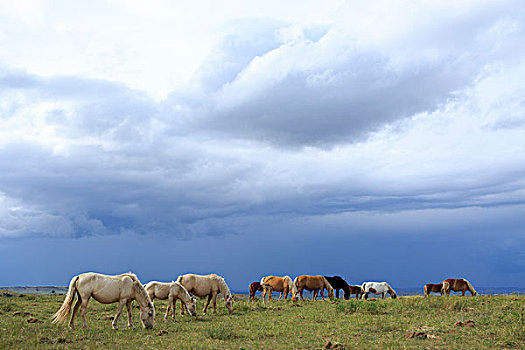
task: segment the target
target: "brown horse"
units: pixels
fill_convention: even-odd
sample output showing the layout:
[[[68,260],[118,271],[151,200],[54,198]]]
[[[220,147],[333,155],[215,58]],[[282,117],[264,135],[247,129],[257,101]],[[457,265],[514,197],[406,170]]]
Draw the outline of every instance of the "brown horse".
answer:
[[[260,283],[263,290],[263,294],[262,298],[264,303],[266,295],[268,295],[268,300],[271,301],[273,291],[280,293],[279,299],[280,301],[284,293],[284,299],[286,300],[290,292],[292,292],[292,301],[296,301],[296,294],[297,290],[295,285],[289,276],[280,277],[276,276],[267,276],[262,278]]]
[[[295,278],[294,283],[297,289],[296,296],[298,293],[303,301],[303,290],[312,291],[314,292],[312,300],[317,300],[317,296],[320,290],[323,301],[324,297],[322,292],[323,288],[327,289],[329,298],[332,300],[334,299],[334,290],[330,284],[324,276],[319,275],[315,276],[307,275],[302,275]]]
[[[444,283],[435,284],[429,283],[424,286],[424,292],[425,296],[429,296],[431,292],[440,293],[442,297],[443,295],[443,290],[442,292],[443,284]]]
[[[474,288],[468,280],[464,279],[447,279],[443,281],[442,294],[449,296],[451,291],[457,292],[461,291],[462,292],[462,296],[464,296],[466,291],[470,292],[472,296],[474,296],[478,294],[475,290]]]
[[[363,294],[362,289],[360,285],[348,285],[350,292],[351,295],[354,294],[356,295],[356,299],[359,299],[362,294]]]
[[[261,292],[263,291],[263,287],[261,286],[260,282],[254,281],[256,282],[252,282],[249,286],[249,293],[250,297],[249,300],[251,301],[255,301],[255,295],[257,291]]]

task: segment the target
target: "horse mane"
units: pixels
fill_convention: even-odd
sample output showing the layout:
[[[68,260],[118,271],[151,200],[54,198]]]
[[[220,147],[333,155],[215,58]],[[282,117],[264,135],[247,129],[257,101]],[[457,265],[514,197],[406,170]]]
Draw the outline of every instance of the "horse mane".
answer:
[[[291,285],[292,291],[292,295],[295,295],[297,292],[297,288],[295,284],[292,280],[288,275],[286,275],[283,277],[288,283],[290,288]]]
[[[225,301],[229,296],[232,296],[230,290],[223,277],[216,275],[212,275],[216,277],[215,279],[219,281],[219,288],[221,292],[221,295],[222,293]]]
[[[472,285],[467,279],[463,278],[462,280],[467,284],[469,291],[473,294],[471,295],[475,295],[479,294],[477,292]]]
[[[327,277],[321,276],[323,279],[325,283],[325,286],[328,291],[333,293],[334,291],[333,287],[331,285],[326,278]]]
[[[127,272],[129,273],[124,273],[117,276],[124,277],[128,277],[132,279],[135,283],[134,282],[134,287],[138,294],[145,300],[149,307],[152,307],[153,305],[150,298],[145,289],[144,285],[143,285],[135,274],[131,272]]]
[[[186,295],[187,299],[191,299],[191,296],[184,286],[183,287],[181,283],[172,281],[172,283],[171,284],[176,286],[179,287],[180,291],[181,289],[185,295]]]

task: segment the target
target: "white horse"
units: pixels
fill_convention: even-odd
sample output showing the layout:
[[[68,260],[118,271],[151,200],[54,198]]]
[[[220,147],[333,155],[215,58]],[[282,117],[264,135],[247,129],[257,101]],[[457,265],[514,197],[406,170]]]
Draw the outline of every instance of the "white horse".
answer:
[[[154,323],[155,311],[154,306],[149,297],[146,291],[135,274],[129,273],[113,276],[90,272],[75,276],[70,282],[68,292],[62,305],[58,311],[54,315],[53,323],[62,322],[66,320],[70,312],[72,304],[76,294],[78,297],[69,324],[70,329],[74,329],[74,317],[80,306],[80,312],[82,316],[83,328],[87,327],[85,316],[89,299],[92,297],[100,303],[107,304],[119,302],[118,308],[112,323],[112,328],[117,329],[117,322],[124,305],[126,305],[128,314],[128,326],[133,329],[131,309],[131,304],[133,300],[137,301],[140,307],[140,319],[145,329],[153,328]]]
[[[166,320],[168,317],[170,309],[173,303],[173,312],[172,316],[175,320],[175,300],[180,300],[192,316],[196,316],[196,298],[192,297],[184,287],[179,282],[163,283],[164,282],[151,281],[145,285],[146,292],[152,301],[155,299],[164,300],[168,299],[168,305],[164,319]]]
[[[372,293],[373,294],[381,294],[383,299],[384,297],[385,299],[387,293],[390,294],[394,300],[397,296],[395,292],[390,286],[388,283],[384,282],[364,282],[361,287],[363,295],[362,294],[362,299],[366,299],[368,298],[368,294]]]
[[[203,310],[203,314],[206,314],[207,309],[211,300],[213,300],[213,309],[216,313],[216,298],[218,293],[220,292],[224,299],[225,305],[229,312],[233,312],[233,296],[230,291],[230,290],[225,281],[222,277],[215,274],[205,275],[186,274],[178,277],[177,282],[178,282],[187,289],[187,291],[199,297],[208,296],[206,304]],[[184,308],[181,306],[181,314],[184,314]],[[175,309],[175,302],[174,307]]]

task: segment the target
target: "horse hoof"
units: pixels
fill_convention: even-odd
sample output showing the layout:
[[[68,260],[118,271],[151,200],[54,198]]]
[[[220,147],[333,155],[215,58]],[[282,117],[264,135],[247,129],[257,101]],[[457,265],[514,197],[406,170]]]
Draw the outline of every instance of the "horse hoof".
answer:
[[[113,329],[115,330],[119,330],[117,329],[119,328],[114,326]]]

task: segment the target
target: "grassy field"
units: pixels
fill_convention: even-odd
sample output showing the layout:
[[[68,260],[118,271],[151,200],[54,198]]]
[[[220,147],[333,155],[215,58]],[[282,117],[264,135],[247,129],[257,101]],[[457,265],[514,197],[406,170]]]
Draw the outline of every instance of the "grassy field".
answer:
[[[222,301],[218,302],[216,314],[201,315],[204,300],[198,301],[199,313],[197,317],[182,316],[178,312],[175,320],[163,321],[166,302],[156,301],[157,316],[154,330],[145,330],[141,327],[137,309],[133,308],[136,331],[126,328],[127,318],[125,311],[119,320],[119,331],[111,330],[111,317],[114,313],[117,305],[103,305],[91,300],[86,318],[89,326],[86,330],[82,329],[80,319],[76,320],[77,329],[71,330],[65,325],[51,324],[51,317],[60,306],[65,296],[59,295],[30,295],[6,297],[0,291],[0,349],[61,349],[91,349],[95,348],[116,349],[150,348],[167,349],[251,349],[262,348],[266,349],[285,348],[311,349],[328,347],[342,349],[452,349],[480,349],[525,348],[525,295],[462,297],[406,297],[373,301],[303,301],[294,305],[289,301],[274,301],[270,304],[250,303],[244,299],[236,301],[234,314],[228,314]],[[470,320],[474,321],[474,326],[454,326],[458,320],[465,323]]]

